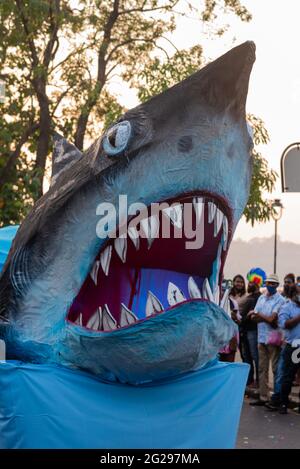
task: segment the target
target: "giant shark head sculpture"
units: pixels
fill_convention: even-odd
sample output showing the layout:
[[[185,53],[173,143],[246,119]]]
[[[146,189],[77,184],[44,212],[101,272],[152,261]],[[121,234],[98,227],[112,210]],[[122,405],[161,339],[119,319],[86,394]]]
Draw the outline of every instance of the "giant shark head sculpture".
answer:
[[[255,56],[255,45],[246,41],[182,82],[124,114],[83,154],[62,138],[56,137],[52,184],[49,190],[36,204],[19,229],[0,279],[0,337],[6,341],[8,356],[39,363],[48,362],[87,370],[106,380],[116,380],[134,384],[159,379],[198,368],[209,361],[235,333],[235,325],[219,305],[220,287],[224,263],[234,230],[247,202],[251,178],[252,160],[251,156],[252,142],[245,119],[245,107],[249,78]],[[179,236],[178,232],[188,223],[187,213],[198,235],[195,246],[188,245],[188,235]],[[128,205],[143,203],[147,210],[137,212],[139,219],[119,205],[119,195],[126,196]],[[164,210],[149,218],[151,203],[166,202]],[[171,220],[170,235],[163,239],[162,226],[165,220]],[[114,226],[112,214],[102,208],[115,207],[117,230]],[[110,232],[117,233],[117,238],[113,239]]]

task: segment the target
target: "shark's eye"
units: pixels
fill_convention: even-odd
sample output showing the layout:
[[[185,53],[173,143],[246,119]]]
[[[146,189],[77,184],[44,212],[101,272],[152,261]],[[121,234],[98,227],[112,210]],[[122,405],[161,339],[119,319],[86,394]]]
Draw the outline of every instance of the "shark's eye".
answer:
[[[108,156],[112,156],[117,155],[123,151],[124,151],[127,146],[129,140],[131,135],[131,125],[129,121],[122,121],[109,129],[105,135],[103,139],[103,148],[105,152]]]

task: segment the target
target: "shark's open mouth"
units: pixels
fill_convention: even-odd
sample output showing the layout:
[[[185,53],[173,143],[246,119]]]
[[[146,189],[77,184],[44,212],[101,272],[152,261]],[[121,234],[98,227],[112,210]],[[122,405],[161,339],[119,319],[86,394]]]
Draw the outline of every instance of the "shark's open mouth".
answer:
[[[225,203],[212,196],[206,194],[179,198],[176,201],[172,200],[172,207],[161,210],[154,217],[150,209],[139,218],[141,222],[136,225],[137,231],[129,227],[126,237],[111,239],[103,246],[96,258],[91,270],[69,310],[67,320],[72,323],[94,331],[111,331],[130,326],[166,311],[174,306],[192,300],[208,300],[219,304],[220,282],[228,245],[229,231],[229,210]],[[193,227],[194,241],[186,228],[188,221],[190,227]],[[170,236],[165,237],[165,226],[170,226]]]

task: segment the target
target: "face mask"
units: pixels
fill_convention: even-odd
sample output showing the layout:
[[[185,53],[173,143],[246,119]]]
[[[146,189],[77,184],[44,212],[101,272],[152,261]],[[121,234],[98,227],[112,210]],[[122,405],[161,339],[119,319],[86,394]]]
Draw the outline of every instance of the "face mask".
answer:
[[[266,287],[270,295],[272,295],[276,293],[277,289],[277,287],[275,286],[269,286],[271,285],[267,286]]]
[[[297,294],[296,297],[297,302],[300,304],[300,294]]]

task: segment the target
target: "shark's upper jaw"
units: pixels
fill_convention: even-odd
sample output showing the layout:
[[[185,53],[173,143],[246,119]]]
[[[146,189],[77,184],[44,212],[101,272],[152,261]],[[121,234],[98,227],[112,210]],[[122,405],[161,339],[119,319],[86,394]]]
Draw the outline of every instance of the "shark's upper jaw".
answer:
[[[142,222],[136,225],[140,236],[134,229],[128,228],[126,236],[109,239],[100,250],[88,275],[67,314],[67,322],[80,327],[82,332],[87,329],[96,334],[115,331],[133,326],[140,322],[161,314],[167,310],[191,300],[204,301],[211,301],[219,305],[220,281],[229,244],[231,229],[231,214],[228,205],[212,194],[198,193],[181,196],[166,202],[176,208],[167,208],[160,210],[158,216],[153,214],[148,206],[148,212],[143,214]],[[192,216],[192,227],[198,233],[193,241],[184,229]],[[170,225],[170,237],[163,237],[163,226]],[[133,218],[126,226],[132,226]]]

